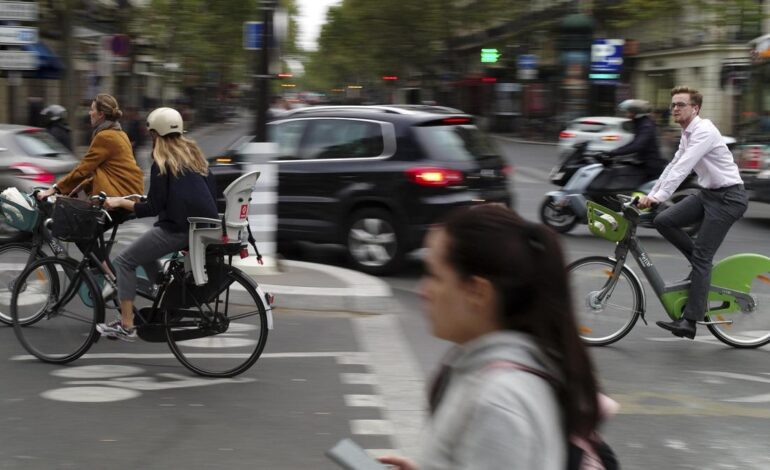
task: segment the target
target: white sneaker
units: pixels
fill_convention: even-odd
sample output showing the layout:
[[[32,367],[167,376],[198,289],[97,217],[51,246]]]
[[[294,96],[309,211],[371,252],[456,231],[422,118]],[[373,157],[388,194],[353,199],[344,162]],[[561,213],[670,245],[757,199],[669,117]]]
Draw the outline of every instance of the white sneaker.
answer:
[[[118,339],[129,342],[134,342],[137,338],[136,328],[125,329],[119,320],[108,324],[104,323],[100,323],[96,325],[96,330],[104,337],[114,339]]]

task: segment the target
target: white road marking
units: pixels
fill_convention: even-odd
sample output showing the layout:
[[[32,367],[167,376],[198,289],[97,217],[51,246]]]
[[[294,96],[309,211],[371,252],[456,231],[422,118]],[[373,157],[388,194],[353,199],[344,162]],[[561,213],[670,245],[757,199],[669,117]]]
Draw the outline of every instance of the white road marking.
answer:
[[[142,394],[139,391],[113,387],[87,387],[79,386],[77,387],[69,387],[49,390],[40,394],[43,398],[57,401],[72,402],[99,403],[112,402],[126,400],[135,398]]]
[[[359,419],[361,420],[351,420],[350,425],[352,434],[357,435],[389,435],[393,434],[393,426],[388,420]]]
[[[51,375],[67,378],[78,379],[88,379],[103,378],[103,379],[141,374],[145,371],[140,367],[121,365],[92,365],[90,366],[84,366],[70,367],[56,370],[51,372]]]
[[[87,359],[169,359],[175,357],[170,353],[90,353],[83,356],[78,360]],[[284,353],[263,353],[259,359],[309,358],[336,357],[341,357],[358,354],[355,352],[288,352]],[[250,356],[250,354],[209,354],[198,353],[194,354],[186,354],[186,356],[196,358],[245,358]],[[11,360],[19,361],[38,360],[33,355],[17,355],[10,358]],[[116,366],[106,366],[109,367],[118,367]]]
[[[344,398],[347,407],[383,407],[384,403],[383,398],[377,395],[346,394]]]
[[[360,373],[341,373],[341,379],[342,383],[346,384],[359,385],[372,385],[377,384],[377,378],[374,374]]]
[[[361,343],[362,348],[369,354],[371,359],[370,368],[379,380],[376,390],[383,397],[385,406],[382,411],[385,418],[393,424],[394,431],[393,440],[401,455],[416,457],[419,453],[419,445],[425,417],[425,386],[423,376],[411,352],[411,348],[404,338],[397,318],[393,313],[371,317],[354,318],[353,323],[357,337]]]

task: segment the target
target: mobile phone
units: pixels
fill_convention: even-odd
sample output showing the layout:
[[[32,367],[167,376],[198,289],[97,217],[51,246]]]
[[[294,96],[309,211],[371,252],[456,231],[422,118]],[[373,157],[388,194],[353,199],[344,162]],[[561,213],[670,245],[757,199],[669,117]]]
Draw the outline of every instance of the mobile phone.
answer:
[[[369,454],[354,441],[349,438],[341,439],[335,446],[326,451],[326,456],[346,470],[388,470],[386,466],[370,456]]]

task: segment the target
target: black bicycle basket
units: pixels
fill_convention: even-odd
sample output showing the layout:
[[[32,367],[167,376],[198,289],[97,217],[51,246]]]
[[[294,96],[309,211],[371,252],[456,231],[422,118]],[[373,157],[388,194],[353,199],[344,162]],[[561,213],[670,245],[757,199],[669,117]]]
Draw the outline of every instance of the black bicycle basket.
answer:
[[[84,200],[60,196],[56,198],[53,211],[53,224],[51,232],[52,236],[58,239],[69,242],[88,242],[93,240],[100,232],[101,228],[104,224],[105,216],[101,209]]]

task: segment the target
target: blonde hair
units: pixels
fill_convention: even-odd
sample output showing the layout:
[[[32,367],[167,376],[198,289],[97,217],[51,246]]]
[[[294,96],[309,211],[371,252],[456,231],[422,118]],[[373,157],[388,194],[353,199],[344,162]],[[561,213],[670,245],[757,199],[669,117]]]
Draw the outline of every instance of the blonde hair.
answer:
[[[152,153],[153,158],[158,166],[161,175],[165,175],[168,170],[175,178],[190,170],[203,176],[208,176],[208,164],[204,157],[202,152],[195,142],[178,133],[169,134],[165,136],[159,136],[155,131],[151,131],[154,135],[154,147]]]
[[[96,110],[105,114],[105,120],[115,121],[121,118],[123,113],[119,108],[117,100],[111,95],[104,93],[99,93],[94,99]]]

